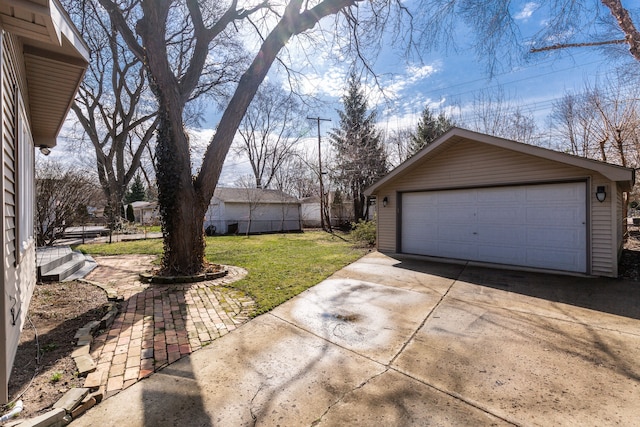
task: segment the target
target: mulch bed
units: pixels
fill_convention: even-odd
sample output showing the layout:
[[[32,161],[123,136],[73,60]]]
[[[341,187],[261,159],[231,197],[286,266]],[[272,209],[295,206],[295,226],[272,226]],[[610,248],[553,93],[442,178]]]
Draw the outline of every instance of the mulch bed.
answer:
[[[19,418],[28,418],[45,412],[68,390],[73,387],[83,387],[84,379],[76,376],[76,364],[70,356],[75,347],[74,336],[77,330],[92,320],[100,320],[103,315],[103,307],[107,302],[107,297],[103,290],[92,285],[78,282],[40,284],[36,286],[29,308],[29,320],[24,326],[9,383],[9,393],[11,401],[18,398],[22,400],[25,406]]]

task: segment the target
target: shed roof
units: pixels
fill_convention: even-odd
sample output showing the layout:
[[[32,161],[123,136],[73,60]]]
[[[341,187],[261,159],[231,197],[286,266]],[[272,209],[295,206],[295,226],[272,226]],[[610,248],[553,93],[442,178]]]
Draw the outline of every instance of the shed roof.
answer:
[[[456,144],[465,141],[472,141],[514,151],[525,154],[597,172],[609,179],[621,183],[627,191],[632,187],[635,181],[635,173],[634,169],[624,167],[581,157],[544,148],[501,138],[460,128],[453,128],[401,164],[378,181],[365,190],[365,194],[370,195],[375,194],[380,187],[411,170],[413,165],[434,156]]]
[[[35,146],[56,146],[56,138],[70,108],[88,65],[90,51],[58,0],[0,0],[0,22],[4,30],[19,37],[23,45],[28,94],[24,94],[28,102]]]
[[[155,202],[141,201],[135,201],[129,204],[135,209],[153,209],[157,207],[157,203]]]
[[[262,203],[283,204],[300,203],[298,199],[280,190],[268,189],[246,188],[233,188],[217,187],[214,192],[214,197],[219,199],[226,203],[254,203],[258,202]]]

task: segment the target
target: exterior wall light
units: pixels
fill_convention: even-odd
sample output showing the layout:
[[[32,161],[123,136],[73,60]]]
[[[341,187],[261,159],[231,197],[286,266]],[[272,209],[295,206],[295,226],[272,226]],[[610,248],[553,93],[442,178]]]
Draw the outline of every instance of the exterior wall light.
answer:
[[[596,199],[601,203],[605,201],[607,193],[606,192],[605,186],[597,186],[596,195]]]
[[[46,156],[48,156],[51,152],[51,151],[48,147],[44,146],[40,146],[39,149],[42,154]]]
[[[382,201],[383,207],[386,207],[388,203],[388,198],[389,197],[385,196]]]

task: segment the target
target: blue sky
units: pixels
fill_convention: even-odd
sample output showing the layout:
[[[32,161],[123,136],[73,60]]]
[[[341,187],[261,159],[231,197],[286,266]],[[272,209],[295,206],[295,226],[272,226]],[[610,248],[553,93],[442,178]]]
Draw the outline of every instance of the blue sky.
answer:
[[[578,92],[584,89],[586,83],[593,85],[596,80],[602,79],[617,67],[625,63],[632,67],[638,67],[638,63],[628,55],[616,61],[599,49],[586,47],[570,49],[544,54],[532,54],[516,65],[497,71],[491,78],[487,72],[487,63],[478,57],[468,46],[460,45],[457,51],[435,51],[423,54],[422,61],[409,62],[387,45],[375,61],[374,67],[386,96],[382,97],[378,88],[374,86],[370,78],[362,82],[368,92],[370,106],[378,109],[380,129],[387,130],[416,125],[419,115],[426,104],[434,109],[452,113],[459,120],[470,122],[474,114],[470,107],[474,99],[483,91],[491,93],[501,90],[506,101],[520,106],[523,112],[534,115],[540,132],[548,131],[548,118],[552,105],[568,91]],[[302,91],[321,98],[326,102],[308,114],[332,119],[331,123],[322,123],[322,136],[339,123],[336,110],[342,107],[340,100],[348,74],[348,60],[335,62],[328,52],[319,52],[313,56],[313,64],[302,65],[304,77],[301,85]],[[537,4],[533,2],[513,2],[516,6],[514,15],[524,37],[537,32],[546,25],[546,19],[540,11],[534,13]],[[248,173],[246,161],[230,154],[221,180],[223,184],[230,185],[238,174]],[[313,151],[316,127],[309,123],[309,145]],[[461,32],[458,37],[462,39],[472,35]],[[547,142],[551,147],[554,141]]]

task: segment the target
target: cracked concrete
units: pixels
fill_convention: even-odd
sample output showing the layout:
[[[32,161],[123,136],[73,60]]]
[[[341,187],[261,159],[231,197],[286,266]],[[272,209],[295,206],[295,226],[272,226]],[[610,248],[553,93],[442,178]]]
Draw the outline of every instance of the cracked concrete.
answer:
[[[304,293],[102,403],[71,425],[135,426],[192,425],[251,426],[302,425],[313,426],[364,425],[628,425],[636,422],[640,390],[640,285],[613,280],[568,277],[438,263],[406,257],[392,257],[373,252]]]

